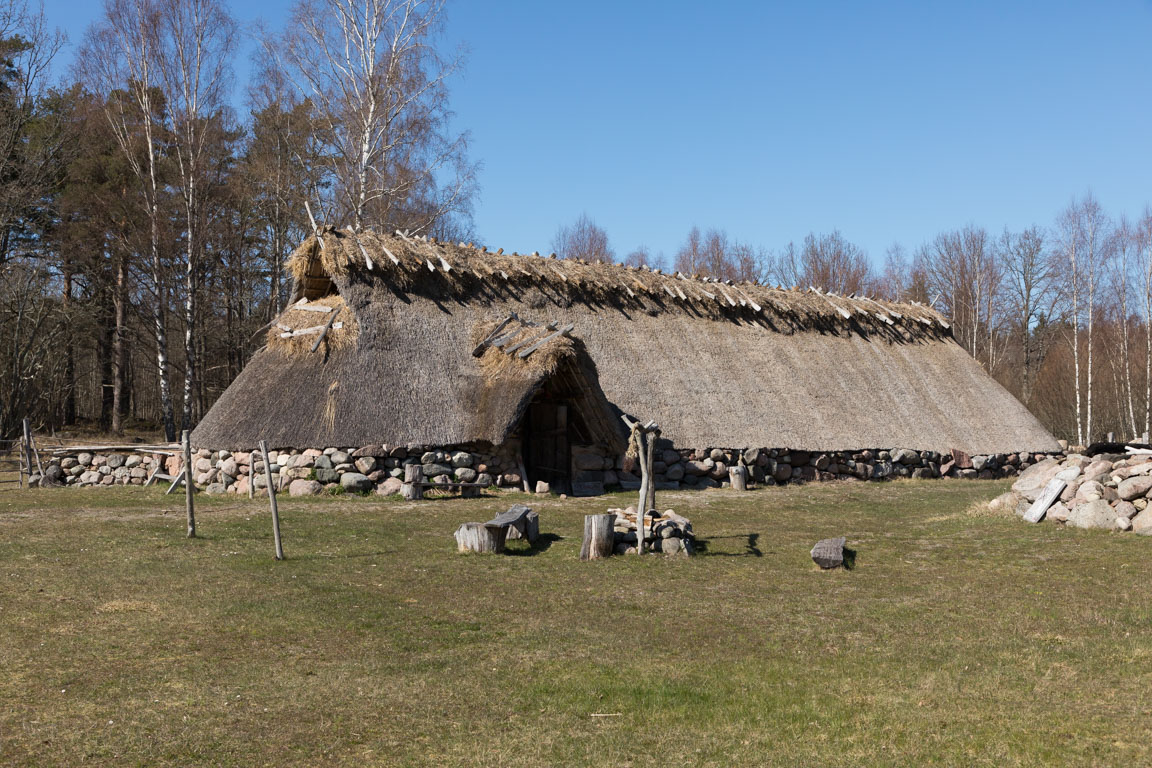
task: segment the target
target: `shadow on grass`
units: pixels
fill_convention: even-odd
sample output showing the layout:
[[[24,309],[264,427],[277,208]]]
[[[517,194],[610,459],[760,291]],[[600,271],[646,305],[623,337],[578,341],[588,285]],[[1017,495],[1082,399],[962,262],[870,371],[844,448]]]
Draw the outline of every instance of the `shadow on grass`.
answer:
[[[561,540],[564,537],[551,533],[541,534],[534,546],[526,546],[525,540],[514,540],[525,544],[514,548],[506,546],[504,552],[506,555],[519,557],[530,557],[547,551],[551,546],[553,542]]]
[[[847,570],[851,570],[855,568],[856,562],[857,551],[844,546],[843,553],[843,567]]]
[[[707,538],[696,538],[693,545],[695,554],[699,555],[725,557],[762,557],[763,553],[758,546],[759,533],[750,533],[745,535],[721,536],[715,536]],[[746,540],[746,547],[744,552],[718,552],[710,551],[710,543],[723,539],[741,539]]]

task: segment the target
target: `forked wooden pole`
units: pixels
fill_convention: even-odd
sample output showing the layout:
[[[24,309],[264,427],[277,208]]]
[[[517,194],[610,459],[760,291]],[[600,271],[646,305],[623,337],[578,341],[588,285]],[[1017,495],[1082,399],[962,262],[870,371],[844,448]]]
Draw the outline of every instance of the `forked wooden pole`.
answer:
[[[282,544],[275,487],[273,482],[267,444],[265,440],[260,440],[259,446],[263,459],[266,479],[266,483],[270,501],[275,547],[275,559],[281,561],[285,559]]]

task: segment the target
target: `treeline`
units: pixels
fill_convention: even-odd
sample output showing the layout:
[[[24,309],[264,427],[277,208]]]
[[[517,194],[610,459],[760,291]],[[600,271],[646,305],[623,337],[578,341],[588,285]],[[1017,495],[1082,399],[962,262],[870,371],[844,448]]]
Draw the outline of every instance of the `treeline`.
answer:
[[[477,191],[467,134],[451,131],[448,83],[462,62],[442,53],[443,0],[297,0],[282,32],[259,31],[253,81],[237,88],[231,69],[241,33],[224,0],[103,0],[102,14],[80,42],[75,65],[62,82],[49,82],[50,68],[65,41],[21,0],[0,0],[0,437],[16,434],[25,415],[42,431],[84,426],[115,433],[131,428],[158,429],[170,439],[194,424],[240,371],[289,297],[282,261],[317,223],[426,233],[446,239],[473,239],[470,211]],[[974,225],[946,232],[910,251],[894,245],[879,266],[840,233],[812,235],[773,251],[736,239],[721,230],[690,229],[679,251],[666,260],[642,247],[617,256],[607,234],[585,215],[557,232],[553,248],[559,255],[658,266],[683,272],[931,304],[953,318],[954,337],[1056,434],[1084,444],[1112,432],[1128,438],[1148,431],[1152,401],[1152,213],[1134,221],[1108,215],[1090,195],[1071,204],[1047,226],[996,234]],[[243,110],[230,105],[243,92]]]
[[[358,227],[376,225],[453,238],[469,237],[476,171],[468,158],[468,136],[450,131],[447,84],[461,61],[439,53],[444,4],[438,0],[297,0],[281,33],[260,32],[253,81],[238,89],[230,66],[238,52],[239,28],[224,0],[103,0],[102,13],[80,42],[74,65],[63,82],[49,83],[49,71],[65,40],[46,26],[42,10],[18,0],[0,0],[0,436],[13,435],[26,415],[43,431],[85,424],[117,434],[129,426],[161,430],[169,440],[196,422],[261,343],[259,331],[282,309],[290,287],[281,271],[284,259],[316,223]],[[237,90],[245,93],[242,115],[230,105]]]
[[[894,244],[878,269],[863,250],[837,232],[810,236],[775,251],[736,240],[722,230],[692,228],[674,257],[653,256],[643,246],[618,259],[607,233],[585,215],[558,230],[552,247],[559,256],[622,262],[734,280],[873,297],[932,305],[951,318],[955,339],[1054,433],[1079,445],[1101,440],[1111,431],[1119,439],[1137,439],[1152,428],[1152,214],[1147,208],[1138,220],[1110,216],[1090,193],[1059,211],[1050,225],[994,234],[974,224],[941,234],[911,251]]]

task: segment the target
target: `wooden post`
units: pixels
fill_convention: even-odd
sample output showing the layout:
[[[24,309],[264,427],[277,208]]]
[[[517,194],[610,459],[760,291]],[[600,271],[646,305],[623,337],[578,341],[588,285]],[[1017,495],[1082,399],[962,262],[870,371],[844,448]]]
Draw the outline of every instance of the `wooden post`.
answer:
[[[636,447],[638,462],[641,473],[641,483],[637,511],[637,554],[644,554],[645,522],[648,512],[655,508],[655,483],[653,469],[655,445],[660,433],[659,426],[651,420],[642,425],[629,419],[627,415],[621,415],[622,420],[632,432],[632,439]]]
[[[405,467],[405,476],[401,491],[404,498],[410,501],[423,499],[423,484],[424,479],[422,465],[418,464],[408,464],[403,466]]]
[[[248,495],[249,500],[254,499],[254,479],[255,475],[254,468],[255,461],[252,454],[255,452],[251,452],[249,456],[249,461],[248,468],[249,472]]]
[[[275,547],[275,560],[285,560],[282,544],[276,494],[271,473],[267,444],[265,440],[260,440],[259,445],[265,467],[266,483],[269,495],[272,518]]]
[[[655,510],[655,477],[653,467],[656,442],[660,434],[660,430],[654,426],[647,434],[646,467],[646,473],[648,478],[647,489],[647,494],[644,500],[646,512]]]
[[[1108,432],[1106,437],[1106,441],[1110,443],[1115,441],[1115,436],[1113,432]]]
[[[25,418],[22,421],[23,436],[21,446],[22,462],[22,466],[26,467],[28,478],[28,488],[32,487],[31,481],[32,473],[32,457],[30,431],[29,419]]]
[[[729,475],[732,488],[738,491],[747,491],[747,480],[748,472],[746,467],[742,465],[739,465],[729,468]]]
[[[615,513],[585,515],[583,539],[580,557],[582,561],[604,558],[611,556],[614,550],[614,531]],[[638,529],[638,541],[642,533]]]
[[[183,473],[186,491],[187,537],[192,538],[196,537],[196,528],[193,497],[194,489],[192,478],[192,464],[190,442],[190,434],[189,430],[183,430],[181,439],[184,464]]]
[[[36,450],[34,441],[30,426],[30,422],[28,418],[24,418],[22,423],[24,438],[25,448],[27,455],[27,465],[29,477],[31,477],[33,460],[34,460],[42,483],[44,475],[43,468]]]
[[[636,441],[637,451],[637,462],[641,475],[641,481],[637,506],[637,554],[644,555],[645,547],[645,522],[647,511],[648,485],[650,481],[647,465],[646,449],[642,432],[637,437]],[[587,526],[585,535],[587,536]]]

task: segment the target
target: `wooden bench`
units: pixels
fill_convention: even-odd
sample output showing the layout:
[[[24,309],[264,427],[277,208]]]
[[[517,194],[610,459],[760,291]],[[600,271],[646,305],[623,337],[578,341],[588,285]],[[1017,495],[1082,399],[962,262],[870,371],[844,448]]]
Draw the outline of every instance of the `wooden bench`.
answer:
[[[462,524],[454,535],[460,552],[502,553],[507,539],[524,538],[533,547],[539,537],[539,515],[529,507],[522,505],[514,505],[508,511],[485,523],[471,522]]]
[[[467,498],[478,496],[481,488],[488,488],[489,484],[453,481],[441,483],[427,481],[424,477],[422,465],[414,464],[405,465],[405,477],[401,492],[406,500],[423,500],[424,489],[428,488],[441,489],[460,489],[462,496]]]

